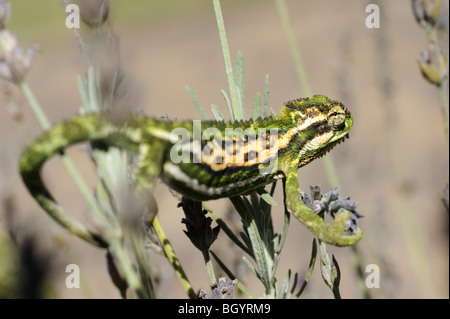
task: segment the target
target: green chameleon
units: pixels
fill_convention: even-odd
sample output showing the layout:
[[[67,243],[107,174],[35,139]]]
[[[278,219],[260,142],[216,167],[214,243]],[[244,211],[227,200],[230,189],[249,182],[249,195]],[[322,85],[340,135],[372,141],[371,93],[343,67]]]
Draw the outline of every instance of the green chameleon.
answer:
[[[65,219],[55,216],[65,216],[63,209],[54,199],[42,181],[41,167],[53,155],[63,152],[69,145],[88,141],[96,148],[118,147],[135,154],[140,158],[134,183],[136,189],[153,189],[158,177],[170,187],[189,199],[203,201],[246,194],[255,189],[279,179],[283,181],[285,209],[299,220],[322,241],[339,246],[353,245],[362,238],[362,231],[358,228],[352,232],[348,231],[349,212],[338,214],[332,226],[303,203],[300,193],[297,170],[325,153],[345,139],[353,123],[353,118],[345,106],[324,96],[316,96],[289,101],[282,108],[279,115],[253,121],[243,121],[231,123],[212,121],[201,121],[201,126],[208,128],[196,136],[196,121],[164,121],[134,114],[121,123],[113,121],[103,114],[96,113],[72,118],[56,125],[31,144],[20,159],[20,172],[26,186],[33,197],[46,212],[73,233],[78,234],[87,232],[69,218]],[[255,132],[258,138],[249,138],[249,132]],[[93,241],[102,241],[90,233]],[[204,137],[206,132],[209,137],[214,136],[212,140]],[[226,131],[232,130],[233,136]]]

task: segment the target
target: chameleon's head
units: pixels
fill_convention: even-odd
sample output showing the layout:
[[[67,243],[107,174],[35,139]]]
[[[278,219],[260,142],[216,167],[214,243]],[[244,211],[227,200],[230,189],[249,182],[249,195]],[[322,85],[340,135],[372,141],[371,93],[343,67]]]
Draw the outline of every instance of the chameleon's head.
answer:
[[[350,113],[342,103],[328,99],[326,96],[316,95],[314,97],[299,99],[287,102],[284,106],[282,112],[284,117],[287,117],[293,126],[291,139],[289,144],[299,152],[300,160],[300,166],[304,166],[314,159],[323,155],[337,144],[343,141],[347,135],[353,123],[353,119]]]

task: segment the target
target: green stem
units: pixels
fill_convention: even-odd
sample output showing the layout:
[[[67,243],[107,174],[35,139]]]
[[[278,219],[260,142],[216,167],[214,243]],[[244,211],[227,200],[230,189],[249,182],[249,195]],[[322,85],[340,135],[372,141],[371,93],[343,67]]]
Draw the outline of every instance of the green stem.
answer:
[[[355,245],[356,246],[351,246],[351,254],[353,262],[353,264],[356,270],[359,281],[359,283],[360,289],[364,299],[370,299],[371,297],[367,286],[365,283],[365,275],[361,264],[361,260],[359,252],[357,246]]]
[[[151,274],[147,263],[146,254],[145,250],[141,249],[145,246],[143,235],[140,228],[131,228],[130,231],[130,237],[133,250],[136,260],[139,276],[141,279],[140,281],[143,293],[146,299],[156,299],[155,289],[153,285]]]
[[[241,118],[241,113],[239,109],[239,100],[235,78],[233,71],[233,67],[226,35],[223,16],[222,13],[219,0],[213,0],[213,2],[216,18],[221,44],[224,60],[225,65],[225,69],[228,81],[229,88],[234,114],[235,120],[244,120]],[[243,94],[243,92],[240,93]]]
[[[115,257],[120,265],[127,282],[130,289],[133,293],[136,298],[142,299],[145,297],[143,293],[140,281],[135,270],[134,270],[132,262],[129,257],[127,253],[122,240],[116,237],[117,238],[110,238],[110,244],[109,248],[111,252]]]
[[[446,135],[447,145],[449,145],[449,115],[448,104],[449,106],[448,98],[446,90],[447,84],[447,80],[443,79],[439,86],[439,95],[443,120],[445,133]]]
[[[438,85],[438,89],[441,109],[445,134],[446,135],[447,145],[449,144],[449,112],[448,108],[449,106],[448,102],[447,89],[448,67],[446,69],[441,60],[441,51],[438,43],[438,39],[435,26],[428,23],[424,21],[421,25],[424,27],[427,39],[428,42],[433,45],[434,49],[434,53],[437,61],[437,66],[439,74],[441,81]]]
[[[341,189],[341,187],[338,174],[337,173],[334,163],[333,158],[331,154],[327,154],[323,159],[323,164],[324,164],[329,183],[332,188],[335,187],[339,189]]]
[[[441,111],[443,120],[444,130],[446,135],[447,145],[449,144],[449,106],[447,92],[448,66],[446,70],[442,64],[441,55],[437,40],[436,31],[433,27],[432,32],[434,33],[433,40],[435,50],[435,54],[437,59],[439,74],[441,81],[438,86],[439,97],[440,101]]]
[[[333,291],[333,295],[335,299],[342,299],[340,294],[339,287],[337,286],[333,286],[332,293]]]
[[[197,296],[192,287],[177,257],[173,248],[165,234],[159,221],[158,217],[155,217],[153,221],[153,226],[156,234],[162,246],[164,253],[174,269],[181,284],[191,300],[192,299],[196,299]]]
[[[308,80],[307,73],[302,60],[300,52],[296,43],[295,36],[290,22],[288,10],[284,0],[275,0],[278,11],[288,43],[291,53],[296,71],[304,96],[308,96],[312,95],[312,91]]]
[[[39,123],[43,130],[47,131],[51,128],[51,124],[47,117],[40,106],[31,90],[26,82],[23,81],[19,83],[19,87],[24,95],[30,107],[37,119]]]
[[[207,270],[209,279],[210,281],[210,285],[213,285],[217,283],[212,263],[209,252],[207,249],[202,251],[203,256]]]
[[[229,269],[220,259],[212,250],[210,252],[211,254],[214,258],[223,271],[226,273],[229,278],[233,280],[237,278],[236,277]],[[239,289],[248,297],[253,299],[254,298],[250,293],[248,289],[240,282],[238,280],[237,287]]]

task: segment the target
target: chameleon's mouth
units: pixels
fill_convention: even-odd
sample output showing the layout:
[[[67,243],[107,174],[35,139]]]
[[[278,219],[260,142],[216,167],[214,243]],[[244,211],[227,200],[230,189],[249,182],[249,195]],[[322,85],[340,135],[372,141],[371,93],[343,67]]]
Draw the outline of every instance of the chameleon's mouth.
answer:
[[[325,155],[335,147],[336,145],[346,141],[344,140],[349,138],[349,136],[348,132],[342,136],[338,138],[334,141],[328,144],[327,147],[324,148],[320,151],[314,155],[310,156],[312,157],[307,157],[306,159],[301,161],[299,167],[301,167],[307,164],[313,160],[314,159],[319,158]]]
[[[348,131],[347,133],[337,140],[336,141],[332,146],[333,147],[327,148],[329,149],[325,152],[328,152],[337,145],[344,142],[345,140],[350,138]]]
[[[325,145],[324,147],[316,149],[314,154],[311,155],[306,157],[305,159],[301,160],[299,167],[301,167],[307,164],[313,160],[317,158],[319,158],[325,155],[330,151],[338,144],[342,143],[343,142],[350,137],[348,132],[344,133],[340,136],[338,135],[324,143]],[[312,150],[311,145],[307,144],[300,152],[300,156],[308,151]],[[309,143],[314,144],[311,141]]]
[[[343,137],[341,142],[343,142],[345,139],[349,139],[350,137],[349,133],[345,134],[347,135],[343,135],[345,136]]]
[[[319,158],[325,155],[329,152],[337,145],[344,142],[345,140],[350,138],[349,133],[346,133],[346,134],[331,144],[331,146],[325,149],[317,155],[317,158]]]

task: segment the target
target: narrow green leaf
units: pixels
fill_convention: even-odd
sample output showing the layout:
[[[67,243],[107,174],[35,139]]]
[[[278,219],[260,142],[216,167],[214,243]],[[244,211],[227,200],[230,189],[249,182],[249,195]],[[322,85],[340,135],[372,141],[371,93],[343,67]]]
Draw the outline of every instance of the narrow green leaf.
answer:
[[[217,223],[220,227],[223,232],[239,247],[246,253],[250,255],[251,256],[253,255],[251,251],[246,247],[245,243],[242,243],[239,239],[228,226],[217,214],[209,209],[207,210],[211,212],[213,218]]]
[[[311,254],[308,271],[306,275],[303,283],[300,289],[296,295],[297,299],[300,296],[305,288],[309,281],[314,268],[316,258],[317,254],[317,246],[315,238],[314,237],[312,244],[312,249]]]
[[[271,194],[273,194],[273,192],[272,190],[270,195],[268,192],[268,186],[265,187],[256,189],[256,191],[264,201],[268,204],[272,206],[277,206],[277,202],[274,199]],[[273,183],[272,186],[273,190],[274,188],[274,186],[273,185],[277,183]]]
[[[277,206],[277,203],[271,195],[267,193],[265,193],[260,196],[264,201],[270,205],[275,206]]]
[[[142,248],[143,242],[142,234],[133,230],[130,233],[131,242],[136,259],[136,261],[143,293],[146,298],[153,299],[155,298],[155,291],[152,280],[152,276],[150,272],[149,265],[145,253]]]
[[[239,118],[236,120],[241,121],[245,120],[245,106],[242,102],[242,98],[241,97],[243,94],[238,86],[237,88],[236,86],[236,92],[238,104],[237,110],[238,109]]]
[[[88,95],[90,110],[93,112],[97,112],[101,111],[100,107],[99,106],[99,99],[98,92],[97,79],[95,70],[93,66],[92,66],[88,68],[87,77]]]
[[[332,264],[327,251],[326,245],[323,241],[319,241],[321,254],[320,261],[322,277],[326,285],[331,289],[333,289],[333,285],[334,279],[332,268]]]
[[[254,259],[254,255],[252,251],[252,248],[250,239],[246,233],[244,232],[240,232],[239,234],[242,240],[251,252],[249,255]]]
[[[261,277],[260,279],[266,288],[266,290],[270,290],[271,278],[271,267],[268,265],[271,265],[271,261],[266,253],[266,249],[264,243],[258,230],[258,228],[254,220],[249,224],[248,231],[249,237],[251,241],[256,263],[257,263],[259,272]]]
[[[245,205],[247,210],[250,212],[252,212],[254,207],[253,207],[251,203],[247,197],[242,196],[242,200]],[[251,199],[253,197],[250,197],[250,201]]]
[[[83,105],[80,110],[80,112],[82,115],[86,114],[90,112],[90,107],[88,95],[82,79],[81,76],[77,76],[77,82],[81,99]]]
[[[259,215],[260,211],[259,198],[257,194],[257,192],[251,192],[250,195],[250,201],[248,204],[250,209],[255,217],[256,217]],[[247,197],[246,200],[248,201]]]
[[[232,272],[212,250],[210,250],[210,252],[213,257],[220,267],[226,274],[231,280],[237,279],[236,278],[236,277]]]
[[[219,0],[213,0],[213,4],[219,33],[224,61],[226,74],[227,74],[228,85],[232,103],[231,104],[233,108],[235,116],[239,115],[238,107],[239,103],[238,98],[236,92],[236,86],[231,59],[224,23],[222,12]],[[237,118],[234,116],[233,122]]]
[[[337,299],[341,299],[339,288],[341,276],[340,268],[336,259],[335,258],[334,253],[332,256],[332,268],[334,276],[333,290],[333,294],[336,300]]]
[[[231,271],[222,261],[211,249],[210,252],[211,254],[215,260],[219,265],[221,268],[227,275],[231,280],[233,280],[237,278]],[[252,298],[252,296],[248,289],[239,281],[237,284],[237,287],[246,295],[251,298]]]
[[[116,70],[114,73],[114,74],[111,88],[108,95],[107,100],[106,98],[103,102],[102,100],[103,105],[103,109],[111,108],[113,104],[113,101],[115,97],[114,94],[115,96],[116,87],[118,79],[118,74]],[[101,85],[99,82],[99,86]]]
[[[250,221],[252,218],[251,214],[247,209],[247,207],[242,197],[240,196],[235,196],[229,198],[233,205],[236,210],[240,216],[242,220],[245,225],[248,225]]]
[[[298,274],[297,271],[294,275],[294,277],[291,290],[290,291],[291,296],[294,292],[297,285],[298,279]]]
[[[245,66],[243,53],[240,50],[237,54],[234,71],[236,85],[239,90],[240,94],[240,99],[241,103],[239,103],[243,106],[245,106],[244,88],[245,82]]]
[[[280,255],[286,239],[289,227],[290,219],[291,214],[285,210],[284,217],[284,221],[282,234],[281,234],[279,243],[276,250],[277,255]]]
[[[270,255],[273,256],[273,261],[271,277],[274,278],[276,277],[276,273],[278,265],[280,258],[280,254],[276,251],[278,239],[279,235],[275,235],[272,235],[272,240],[270,250]]]
[[[277,183],[276,181],[272,183],[270,192],[268,193],[272,196],[273,196]],[[267,188],[269,185],[266,185]]]
[[[244,263],[248,268],[257,278],[261,279],[261,277],[257,270],[255,268],[249,260],[244,255],[242,258]]]
[[[267,74],[265,78],[264,87],[263,100],[262,117],[265,118],[270,116],[269,109],[269,75]]]
[[[231,118],[232,122],[236,121],[236,116],[227,93],[222,89],[221,92],[224,98],[228,108]]]
[[[239,51],[237,54],[236,59],[234,72],[235,74],[235,81],[237,86],[241,89],[245,88],[244,87],[244,73],[245,69],[244,58],[242,51]]]
[[[195,107],[199,113],[203,120],[209,120],[209,118],[205,111],[201,105],[198,99],[191,88],[190,87],[186,85],[185,88],[187,91]]]
[[[260,116],[261,118],[261,96],[259,92],[257,92],[254,98],[253,104],[252,107],[252,118],[253,120],[257,120]]]
[[[285,299],[288,291],[289,283],[291,275],[291,270],[289,269],[286,274],[278,290],[277,291],[277,298],[281,299]]]
[[[224,118],[220,111],[216,105],[212,105],[211,108],[213,114],[216,121],[224,121]]]

